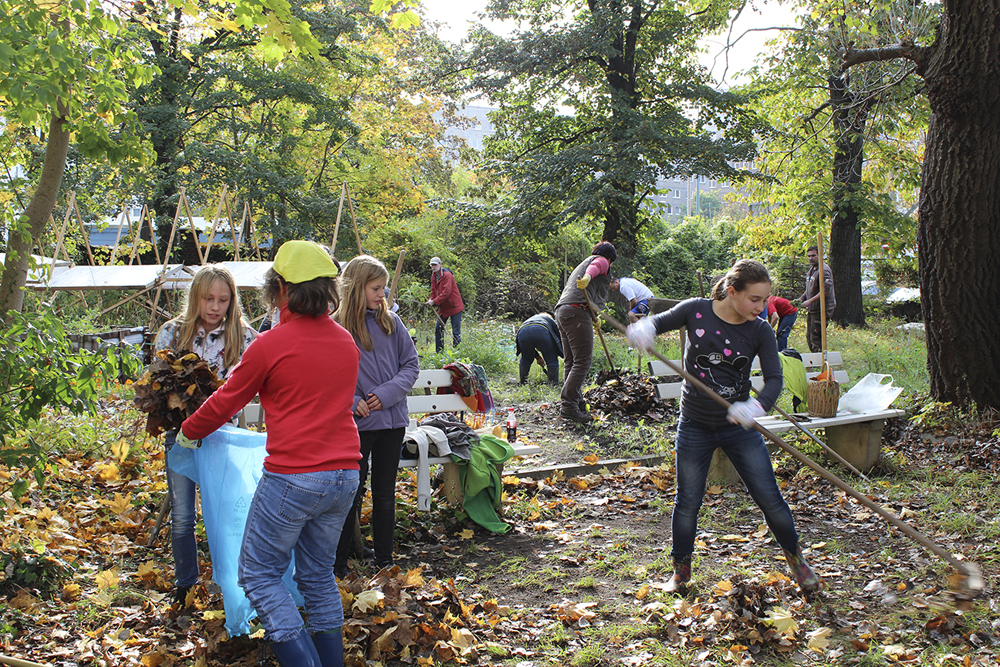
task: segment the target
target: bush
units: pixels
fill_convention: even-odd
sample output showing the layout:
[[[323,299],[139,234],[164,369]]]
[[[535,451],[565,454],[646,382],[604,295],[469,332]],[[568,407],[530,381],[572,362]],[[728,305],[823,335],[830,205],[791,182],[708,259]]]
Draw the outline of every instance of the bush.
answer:
[[[60,321],[51,313],[19,313],[11,311],[0,325],[0,442],[0,460],[10,468],[27,467],[40,485],[44,483],[45,453],[31,435],[44,409],[67,410],[74,414],[95,413],[99,388],[105,378],[115,378],[120,371],[135,374],[139,367],[138,360],[121,350],[116,357],[115,350],[109,349],[105,352],[74,351]],[[30,481],[22,477],[11,487],[15,498],[20,498],[27,490]]]
[[[695,257],[690,250],[669,239],[662,241],[649,249],[640,252],[636,258],[642,269],[649,276],[650,286],[659,297],[681,299],[698,294],[697,271]]]

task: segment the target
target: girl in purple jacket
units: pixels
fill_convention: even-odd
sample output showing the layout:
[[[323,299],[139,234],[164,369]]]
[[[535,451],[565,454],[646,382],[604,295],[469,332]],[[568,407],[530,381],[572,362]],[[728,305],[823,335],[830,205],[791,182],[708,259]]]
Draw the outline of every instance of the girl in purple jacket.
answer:
[[[349,262],[340,275],[341,303],[332,317],[351,334],[360,352],[359,372],[354,401],[354,416],[361,439],[360,481],[352,510],[348,515],[338,545],[335,571],[341,579],[346,573],[363,498],[371,456],[372,517],[371,521],[375,562],[379,569],[393,565],[395,514],[395,483],[405,429],[409,422],[406,398],[419,374],[418,356],[412,340],[401,319],[389,309],[383,293],[390,275],[382,262],[368,255],[360,255]]]

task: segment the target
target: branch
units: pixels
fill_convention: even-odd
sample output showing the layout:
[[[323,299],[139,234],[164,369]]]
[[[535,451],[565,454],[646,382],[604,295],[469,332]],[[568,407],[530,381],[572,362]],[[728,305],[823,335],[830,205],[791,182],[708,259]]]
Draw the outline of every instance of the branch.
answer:
[[[841,71],[846,70],[852,66],[869,62],[882,62],[902,58],[914,62],[917,66],[918,72],[922,70],[929,52],[929,47],[921,47],[910,44],[897,44],[891,46],[879,48],[854,50],[848,49],[842,51]]]
[[[827,100],[806,117],[802,121],[804,125],[811,122],[820,112],[831,105],[830,100]]]

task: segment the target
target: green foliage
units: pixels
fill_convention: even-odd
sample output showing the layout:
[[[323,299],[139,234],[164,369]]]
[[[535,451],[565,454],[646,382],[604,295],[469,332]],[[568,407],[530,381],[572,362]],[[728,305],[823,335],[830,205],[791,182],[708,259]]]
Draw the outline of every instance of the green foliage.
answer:
[[[118,358],[111,349],[103,353],[93,353],[85,350],[74,352],[59,320],[50,313],[22,313],[10,312],[0,331],[0,459],[9,467],[17,469],[24,467],[31,471],[40,486],[44,481],[45,451],[33,437],[34,427],[46,409],[65,410],[73,414],[93,413],[98,399],[98,391],[105,378],[114,377],[122,370],[135,372],[138,362],[123,352]],[[13,495],[18,498],[24,494],[30,482],[23,478],[13,483]]]
[[[646,220],[641,204],[663,175],[712,175],[734,180],[751,176],[730,166],[729,161],[751,160],[756,153],[751,133],[759,126],[746,97],[713,90],[695,59],[698,37],[718,31],[728,19],[729,4],[648,3],[644,0],[557,3],[494,1],[486,11],[490,18],[515,24],[511,37],[500,37],[480,27],[471,34],[472,52],[461,54],[455,69],[471,72],[468,90],[486,94],[501,107],[490,115],[497,132],[486,141],[489,168],[504,192],[488,215],[501,234],[519,234],[544,238],[570,221],[602,221],[603,237],[620,245],[624,255],[634,255],[638,233]],[[574,21],[563,20],[571,12]]]
[[[63,581],[71,571],[70,567],[56,556],[46,551],[44,543],[36,537],[31,540],[30,550],[22,548],[23,541],[12,549],[0,554],[0,571],[7,573],[0,586],[0,590],[5,594],[11,594],[22,588],[40,591],[47,594],[58,593]]]

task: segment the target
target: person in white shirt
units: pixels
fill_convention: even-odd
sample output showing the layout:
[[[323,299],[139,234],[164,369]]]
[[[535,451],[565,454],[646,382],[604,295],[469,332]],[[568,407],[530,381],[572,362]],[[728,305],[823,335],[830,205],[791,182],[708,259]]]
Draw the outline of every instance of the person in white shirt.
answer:
[[[649,313],[648,299],[653,298],[653,292],[647,287],[639,281],[629,277],[613,278],[610,284],[611,289],[619,291],[629,302],[630,309],[629,314],[630,323],[636,322],[641,317]]]

